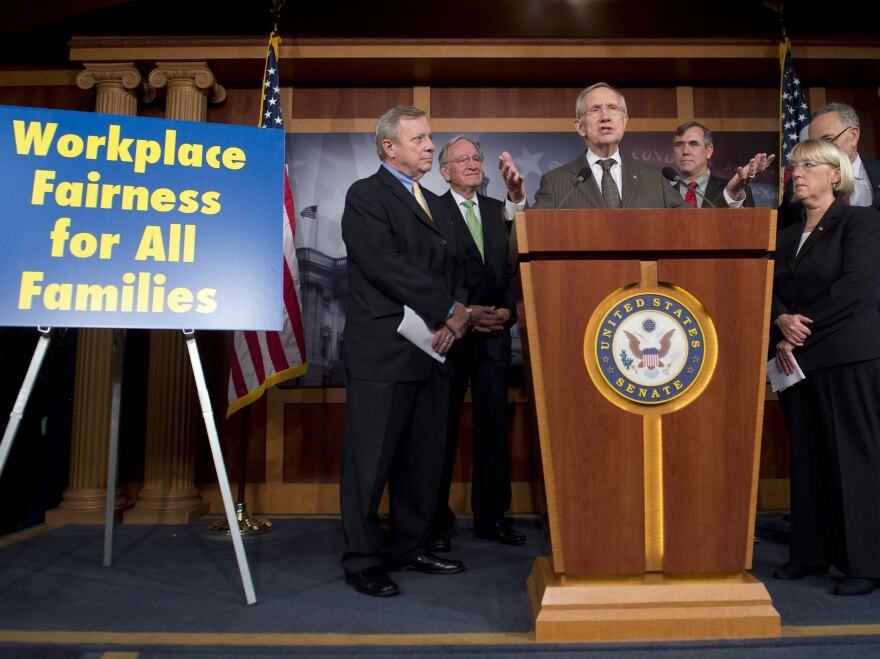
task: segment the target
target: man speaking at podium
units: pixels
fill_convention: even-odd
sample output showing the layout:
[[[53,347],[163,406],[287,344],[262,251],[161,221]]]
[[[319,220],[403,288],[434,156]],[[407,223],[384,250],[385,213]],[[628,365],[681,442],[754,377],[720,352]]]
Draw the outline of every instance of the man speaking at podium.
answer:
[[[618,147],[624,136],[628,117],[626,102],[622,94],[606,83],[599,82],[583,90],[577,97],[575,129],[585,142],[586,150],[578,158],[543,175],[532,209],[678,208],[686,206],[682,196],[666,181],[658,170],[622,155]],[[749,182],[766,169],[774,157],[759,152],[746,166],[738,168],[724,191],[722,206],[739,207],[746,198],[745,189]],[[501,157],[499,167],[509,188],[520,176],[509,154],[505,152]],[[512,217],[514,212],[524,210],[526,203],[514,204],[508,199],[504,215]]]

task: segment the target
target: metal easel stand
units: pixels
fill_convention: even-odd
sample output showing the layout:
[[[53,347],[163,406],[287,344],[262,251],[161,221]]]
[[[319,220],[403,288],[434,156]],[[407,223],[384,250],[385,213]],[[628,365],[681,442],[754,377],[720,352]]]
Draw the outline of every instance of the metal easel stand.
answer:
[[[0,477],[2,475],[5,464],[12,447],[18,428],[23,417],[26,406],[50,343],[52,328],[48,327],[37,327],[40,336],[27,372],[17,398],[15,402],[0,445]]]
[[[248,604],[256,603],[256,599],[249,568],[240,532],[224,462],[210,400],[193,330],[184,330],[198,393],[222,498],[239,568],[241,578]]]
[[[115,519],[114,512],[118,451],[118,442],[121,390],[125,336],[124,330],[116,330],[114,341],[114,351],[113,396],[111,408],[110,444],[108,462],[107,495],[105,526],[104,559],[103,565],[108,568],[112,563],[113,528]],[[226,472],[205,379],[193,330],[184,330],[196,385],[227,518],[231,525],[236,518]],[[247,604],[253,604],[257,601],[245,552],[237,524],[234,524],[235,530],[231,535]]]

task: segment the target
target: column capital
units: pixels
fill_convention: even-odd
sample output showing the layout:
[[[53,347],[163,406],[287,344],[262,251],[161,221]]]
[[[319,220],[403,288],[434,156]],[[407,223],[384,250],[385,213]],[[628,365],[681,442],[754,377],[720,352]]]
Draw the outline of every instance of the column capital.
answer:
[[[155,89],[147,84],[140,72],[130,61],[126,63],[83,63],[84,70],[77,75],[76,82],[79,88],[86,90],[96,87],[100,88],[108,86],[119,88],[131,93],[144,102],[151,102],[155,97]]]
[[[220,103],[226,99],[226,89],[217,82],[215,76],[205,62],[156,62],[157,67],[149,75],[149,82],[154,87],[159,88],[176,84],[188,84],[201,92],[213,103]]]

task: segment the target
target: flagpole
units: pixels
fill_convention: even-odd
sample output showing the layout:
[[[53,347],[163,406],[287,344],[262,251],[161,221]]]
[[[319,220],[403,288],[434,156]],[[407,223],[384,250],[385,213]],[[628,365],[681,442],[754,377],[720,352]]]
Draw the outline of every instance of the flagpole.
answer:
[[[242,411],[242,430],[240,446],[239,471],[237,501],[235,508],[236,517],[240,535],[256,535],[269,532],[275,528],[272,522],[264,518],[251,516],[247,511],[245,499],[247,476],[248,452],[250,424],[250,406],[245,406]],[[231,537],[230,525],[225,517],[217,520],[208,527],[207,532],[212,535]]]

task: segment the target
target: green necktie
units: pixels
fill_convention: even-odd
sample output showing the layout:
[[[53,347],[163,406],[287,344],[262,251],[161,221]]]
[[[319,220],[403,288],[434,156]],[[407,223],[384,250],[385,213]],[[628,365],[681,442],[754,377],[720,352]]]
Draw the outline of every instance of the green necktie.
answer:
[[[484,260],[484,247],[482,227],[479,219],[476,215],[473,209],[476,203],[474,200],[465,200],[460,203],[466,208],[465,216],[466,222],[471,234],[483,260]]]

